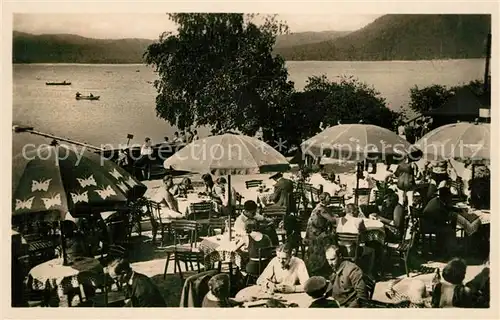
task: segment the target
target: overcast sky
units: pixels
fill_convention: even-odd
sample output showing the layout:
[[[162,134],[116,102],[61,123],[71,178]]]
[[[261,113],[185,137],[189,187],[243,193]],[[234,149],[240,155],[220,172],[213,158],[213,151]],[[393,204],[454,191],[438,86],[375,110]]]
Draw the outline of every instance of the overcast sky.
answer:
[[[93,38],[139,38],[156,39],[164,31],[171,31],[175,29],[175,24],[171,22],[165,14],[150,14],[146,13],[132,14],[121,13],[115,14],[51,14],[35,13],[37,14],[14,14],[13,30],[36,34],[55,33],[75,34]],[[332,30],[339,31],[351,31],[356,30],[370,23],[381,15],[364,15],[360,14],[340,15],[330,14],[326,15],[307,15],[285,14],[278,17],[287,22],[291,32],[320,31]]]

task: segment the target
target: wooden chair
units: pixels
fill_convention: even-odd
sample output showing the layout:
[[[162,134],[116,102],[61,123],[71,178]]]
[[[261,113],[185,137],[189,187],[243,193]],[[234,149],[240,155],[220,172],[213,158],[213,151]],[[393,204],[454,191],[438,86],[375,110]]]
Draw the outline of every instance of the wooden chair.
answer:
[[[351,252],[348,252],[348,257],[344,257],[347,259],[351,260],[352,262],[356,262],[358,258],[359,251],[360,245],[360,234],[356,233],[337,233],[337,239],[339,243],[339,244],[344,245],[340,243],[349,243],[353,244],[349,247],[354,247]]]
[[[160,247],[163,247],[165,243],[165,237],[167,234],[167,239],[170,239],[171,234],[170,233],[170,228],[171,220],[162,219],[161,212],[161,204],[153,201],[148,201],[146,205],[148,211],[153,218],[152,220],[153,236],[153,243],[156,243],[156,239],[159,229],[161,236],[161,240]]]
[[[263,182],[262,180],[247,180],[249,181],[245,181],[246,188],[248,189],[252,188],[256,188],[260,186]]]
[[[215,231],[213,231],[219,229],[221,230],[221,234],[223,233],[225,229],[225,225],[226,219],[224,218],[211,218],[209,219],[208,234],[209,236],[213,236],[215,235]]]
[[[410,217],[412,224],[417,226],[417,241],[419,241],[423,251],[426,250],[426,255],[430,252],[434,253],[434,249],[437,244],[437,236],[435,231],[428,227],[428,226],[423,220],[423,209],[411,206],[410,209]]]
[[[304,186],[303,186],[305,194],[309,193],[311,199],[310,202],[313,208],[314,208],[319,201],[320,190],[314,187],[310,184],[304,184]]]
[[[196,221],[202,220],[209,219],[213,212],[214,212],[213,203],[208,201],[201,201],[203,202],[191,203],[190,206],[190,212],[189,217],[193,220],[198,220]]]
[[[273,220],[276,227],[278,227],[280,222],[282,221],[286,214],[286,207],[284,206],[280,206],[272,205],[270,206],[264,207],[261,212],[262,215]]]
[[[272,246],[269,247],[259,248],[258,251],[258,255],[259,261],[260,261],[264,260],[262,259],[268,257],[270,261],[275,255],[276,257],[276,247]],[[259,265],[258,272],[257,274],[247,273],[246,282],[246,286],[250,285],[252,281],[252,279],[254,283],[262,273],[263,269],[260,262]]]
[[[164,273],[164,278],[165,278],[170,260],[172,255],[174,256],[174,273],[176,273],[178,268],[181,279],[183,279],[182,271],[180,266],[180,262],[184,262],[186,267],[186,271],[188,271],[188,262],[190,265],[192,270],[194,271],[193,264],[195,261],[200,272],[200,261],[203,261],[203,254],[195,247],[198,239],[199,225],[196,221],[190,220],[173,220],[170,227],[174,237],[174,245],[166,249],[167,255]]]
[[[358,205],[363,204],[369,204],[370,202],[371,188],[360,188],[356,189],[355,187],[354,192],[354,196],[358,198]],[[364,200],[365,199],[366,197],[366,200]],[[364,201],[359,201],[362,200]]]
[[[408,264],[408,260],[410,256],[412,250],[414,246],[417,233],[418,226],[412,224],[411,226],[407,226],[407,231],[409,231],[409,238],[405,235],[401,241],[397,243],[386,242],[385,246],[387,251],[389,255],[386,260],[390,260],[391,257],[395,255],[399,258],[399,260],[403,262],[405,270],[407,277],[409,277],[409,272],[410,272]]]

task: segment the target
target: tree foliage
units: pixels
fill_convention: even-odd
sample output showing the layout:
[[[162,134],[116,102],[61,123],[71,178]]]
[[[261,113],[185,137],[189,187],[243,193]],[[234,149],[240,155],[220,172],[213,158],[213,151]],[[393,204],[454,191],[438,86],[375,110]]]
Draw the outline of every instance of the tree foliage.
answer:
[[[157,42],[150,45],[145,53],[145,61],[157,70],[160,79],[154,83],[158,93],[156,100],[156,108],[158,116],[181,128],[208,125],[213,128],[213,133],[219,133],[236,128],[246,134],[254,134],[257,129],[264,124],[272,127],[278,123],[288,96],[293,90],[293,84],[287,80],[288,73],[285,67],[285,62],[281,57],[272,55],[272,51],[277,35],[287,32],[287,26],[272,16],[265,16],[262,24],[255,24],[255,15],[232,13],[209,14],[203,13],[180,13],[168,15],[178,25],[177,34],[164,33]]]
[[[426,112],[440,107],[459,90],[463,89],[465,87],[469,88],[473,93],[479,96],[484,94],[484,82],[479,80],[475,80],[466,84],[452,87],[448,87],[440,85],[433,85],[422,88],[415,86],[410,89],[410,100],[409,105],[410,109],[418,113],[422,114]]]

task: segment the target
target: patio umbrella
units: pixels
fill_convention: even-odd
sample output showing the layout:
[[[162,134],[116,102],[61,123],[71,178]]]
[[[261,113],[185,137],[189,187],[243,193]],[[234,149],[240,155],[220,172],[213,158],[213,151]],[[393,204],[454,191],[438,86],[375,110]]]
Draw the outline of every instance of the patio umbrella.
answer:
[[[216,175],[228,175],[228,190],[231,190],[231,175],[242,175],[263,173],[270,172],[283,172],[289,170],[290,166],[285,157],[273,148],[261,140],[249,136],[234,134],[224,134],[213,136],[191,142],[164,162],[164,168],[202,173],[210,172]],[[231,203],[231,192],[229,191],[229,206]],[[229,228],[229,236],[231,236],[231,228]]]
[[[324,157],[344,160],[361,162],[369,158],[374,157],[397,156],[401,157],[405,155],[411,144],[407,141],[388,129],[374,125],[357,123],[359,124],[340,124],[326,129],[320,133],[305,141],[301,144],[302,152],[315,157]],[[356,183],[356,189],[358,189],[359,181],[357,176]],[[355,199],[357,204],[357,195]]]
[[[146,187],[114,163],[88,151],[74,149],[60,144],[60,146],[47,146],[16,156],[13,161],[12,202],[12,214],[14,218],[30,213],[48,213],[48,220],[64,220],[67,213],[76,216],[98,212],[114,210],[122,207],[130,200],[144,194]]]
[[[476,123],[461,122],[459,123],[449,124],[437,128],[428,133],[414,144],[424,153],[425,160],[436,161],[454,159],[462,162],[469,161],[476,164],[490,161],[490,124],[474,122]]]

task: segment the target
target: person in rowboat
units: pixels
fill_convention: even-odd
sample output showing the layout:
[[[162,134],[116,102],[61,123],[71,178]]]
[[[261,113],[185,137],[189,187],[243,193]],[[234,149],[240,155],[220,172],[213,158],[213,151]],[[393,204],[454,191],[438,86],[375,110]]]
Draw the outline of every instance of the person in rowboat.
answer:
[[[78,92],[77,91],[76,96],[77,98],[81,96],[82,95]]]

